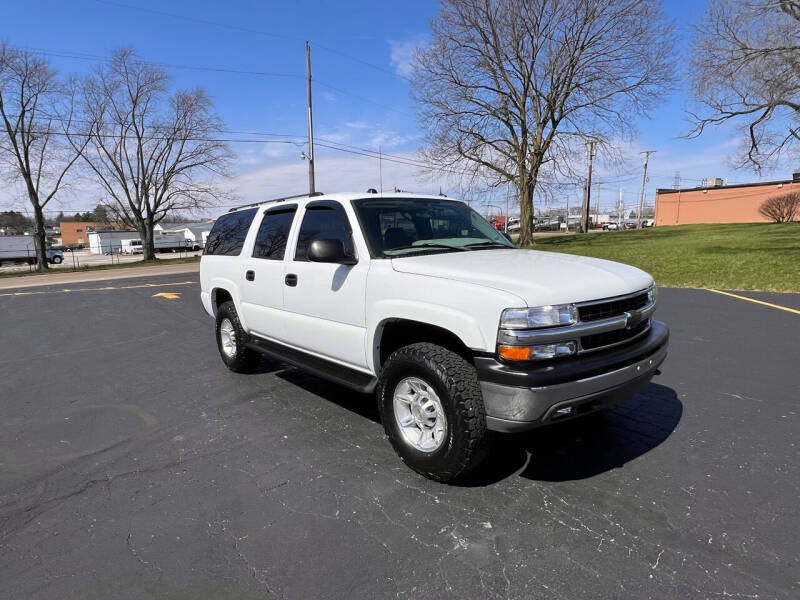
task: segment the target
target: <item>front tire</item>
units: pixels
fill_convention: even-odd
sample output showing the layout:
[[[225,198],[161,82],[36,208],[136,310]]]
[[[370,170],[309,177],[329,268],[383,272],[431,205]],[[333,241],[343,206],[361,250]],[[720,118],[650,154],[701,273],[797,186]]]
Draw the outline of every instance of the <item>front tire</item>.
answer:
[[[239,373],[250,373],[254,371],[260,362],[261,356],[259,352],[246,347],[246,343],[249,337],[241,324],[233,302],[228,301],[219,306],[216,317],[216,334],[218,347],[222,360],[230,370]]]
[[[57,265],[62,263],[63,260],[62,257],[58,256],[54,256],[52,260],[52,263]]]
[[[434,481],[448,482],[458,478],[477,466],[487,455],[486,428],[484,406],[474,366],[456,353],[431,343],[418,343],[401,348],[390,355],[383,367],[377,390],[378,403],[384,428],[396,452],[411,469]]]

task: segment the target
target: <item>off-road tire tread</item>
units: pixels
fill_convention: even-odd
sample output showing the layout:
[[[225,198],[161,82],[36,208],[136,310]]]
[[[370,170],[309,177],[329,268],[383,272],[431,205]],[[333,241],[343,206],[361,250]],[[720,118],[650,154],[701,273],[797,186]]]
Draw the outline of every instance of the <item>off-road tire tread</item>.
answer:
[[[220,305],[217,311],[215,330],[218,348],[223,361],[231,371],[244,374],[254,372],[259,365],[262,357],[258,351],[246,347],[246,343],[249,337],[242,326],[233,302],[227,301]],[[219,329],[221,321],[226,317],[231,320],[236,332],[236,340],[237,352],[236,356],[232,359],[226,356],[222,350],[220,342]]]
[[[422,342],[402,347],[391,354],[386,361],[378,385],[378,402],[384,428],[396,449],[406,442],[394,439],[394,434],[388,425],[390,419],[394,419],[394,414],[385,414],[387,403],[384,395],[393,391],[386,389],[391,364],[399,361],[420,362],[437,375],[455,409],[454,422],[448,424],[456,437],[456,444],[460,446],[448,468],[434,471],[421,468],[407,461],[399,449],[398,454],[409,467],[426,477],[436,481],[445,482],[452,481],[466,474],[483,460],[488,452],[485,412],[481,391],[475,367],[461,356],[450,350],[432,343]]]

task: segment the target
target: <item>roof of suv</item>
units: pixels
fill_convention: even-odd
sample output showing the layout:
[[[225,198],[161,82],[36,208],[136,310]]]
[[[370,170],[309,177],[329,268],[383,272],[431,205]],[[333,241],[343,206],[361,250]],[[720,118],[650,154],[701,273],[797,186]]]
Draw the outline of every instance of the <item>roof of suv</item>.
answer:
[[[301,202],[311,200],[336,200],[344,202],[350,202],[356,200],[382,198],[411,198],[433,200],[440,200],[444,199],[453,200],[458,200],[453,198],[448,198],[444,196],[391,191],[393,192],[386,192],[377,193],[367,192],[345,192],[326,194],[319,192],[312,195],[306,194],[276,198],[248,204],[232,208],[227,212],[233,212],[249,208],[258,207],[268,204],[277,204],[290,201],[295,202]]]

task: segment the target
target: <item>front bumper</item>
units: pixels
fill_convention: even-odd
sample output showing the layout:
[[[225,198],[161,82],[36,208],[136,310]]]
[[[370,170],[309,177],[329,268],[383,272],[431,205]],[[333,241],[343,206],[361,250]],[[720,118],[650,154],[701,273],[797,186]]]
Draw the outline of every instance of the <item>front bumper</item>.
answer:
[[[648,335],[634,343],[600,353],[570,359],[549,361],[545,363],[531,363],[522,367],[509,365],[487,356],[475,358],[486,412],[487,426],[490,430],[509,432],[527,430],[556,421],[560,421],[613,405],[631,396],[647,385],[667,355],[669,332],[664,324],[654,320]]]

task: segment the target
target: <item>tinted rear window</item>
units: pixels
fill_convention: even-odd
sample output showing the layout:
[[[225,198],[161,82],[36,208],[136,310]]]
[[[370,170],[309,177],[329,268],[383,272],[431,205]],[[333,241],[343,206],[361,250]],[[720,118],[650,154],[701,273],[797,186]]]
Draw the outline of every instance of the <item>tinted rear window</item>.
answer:
[[[204,251],[204,255],[218,255],[235,256],[240,254],[249,228],[258,209],[254,208],[223,215],[217,219],[208,237]]]
[[[253,251],[253,257],[275,260],[283,260],[289,232],[296,210],[296,205],[266,212],[264,215],[258,231]]]

